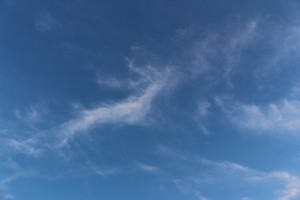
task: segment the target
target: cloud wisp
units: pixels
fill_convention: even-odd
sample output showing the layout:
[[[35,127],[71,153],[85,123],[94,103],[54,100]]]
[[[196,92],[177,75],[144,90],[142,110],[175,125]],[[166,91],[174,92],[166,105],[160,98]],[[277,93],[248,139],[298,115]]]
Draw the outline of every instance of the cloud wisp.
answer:
[[[62,26],[58,20],[58,19],[53,16],[52,14],[48,13],[41,13],[37,15],[35,21],[35,27],[37,31],[42,32],[52,32],[57,29],[60,29]]]
[[[137,164],[137,168],[145,172],[152,173],[157,173],[159,170],[159,168],[155,166],[143,163],[137,163],[136,166]]]
[[[296,133],[300,128],[300,104],[299,100],[285,99],[275,103],[270,103],[266,105],[247,104],[239,102],[232,100],[228,101],[217,98],[216,100],[217,104],[221,107],[228,119],[239,127],[261,132],[266,132],[285,133]]]
[[[5,139],[1,140],[1,144],[3,145],[4,149],[8,149],[13,152],[18,152],[27,155],[36,157],[42,154],[43,152],[43,150],[42,149],[37,147],[37,143],[39,142],[36,137],[32,137],[24,140],[12,139],[14,138]]]
[[[79,132],[84,132],[90,128],[100,126],[106,124],[116,124],[120,125],[125,124],[141,124],[146,122],[147,116],[151,111],[153,101],[159,93],[166,89],[172,88],[171,79],[172,74],[171,70],[167,69],[164,71],[157,71],[154,67],[149,66],[145,69],[140,69],[135,67],[131,64],[129,67],[141,77],[141,84],[136,88],[135,93],[124,100],[116,103],[101,105],[92,109],[84,109],[80,111],[78,117],[67,122],[63,124],[59,127],[59,131],[61,134],[61,146],[67,143],[69,139]]]
[[[209,160],[197,155],[180,152],[164,147],[159,147],[158,154],[166,159],[167,159],[169,164],[163,167],[165,172],[170,171],[178,171],[174,174],[168,175],[175,185],[182,191],[199,199],[201,196],[205,196],[206,199],[210,199],[216,191],[222,193],[224,188],[226,188],[226,193],[223,198],[250,199],[260,193],[268,196],[260,196],[263,198],[282,200],[292,200],[300,197],[300,177],[291,174],[286,171],[275,171],[267,172],[250,168],[234,162],[226,161],[215,161]],[[214,193],[211,193],[211,188],[214,188]],[[178,164],[170,164],[174,162]],[[267,190],[270,192],[264,191],[261,190]],[[233,191],[230,193],[227,191]],[[228,196],[230,194],[233,196]]]
[[[247,48],[255,43],[258,39],[257,37],[259,29],[259,18],[247,20],[237,23],[228,24],[227,29],[223,30],[223,32],[213,31],[204,34],[205,37],[194,39],[188,61],[190,66],[191,76],[195,78],[205,78],[209,80],[210,87],[212,87],[219,83],[224,83],[231,87],[233,86],[231,80],[233,74],[236,69],[241,67],[241,57]],[[190,37],[190,35],[180,35],[180,38]],[[194,32],[198,34],[199,31],[193,29],[191,32]]]
[[[271,174],[271,178],[273,178],[281,180],[285,182],[286,184],[285,188],[280,191],[282,193],[278,200],[286,200],[295,199],[300,196],[300,178],[296,176],[294,176],[286,172],[276,172]]]
[[[98,176],[103,177],[113,176],[119,174],[121,171],[121,169],[117,167],[115,167],[105,168],[90,164],[89,166],[92,171]]]
[[[64,138],[62,144],[64,144],[78,132],[82,132],[98,125],[105,124],[123,124],[121,123],[133,124],[141,122],[145,117],[149,110],[153,99],[157,94],[160,89],[160,85],[153,84],[140,96],[136,97],[132,97],[122,102],[111,105],[105,106],[101,106],[94,109],[86,110],[82,111],[79,117],[64,124],[60,127],[63,138]]]

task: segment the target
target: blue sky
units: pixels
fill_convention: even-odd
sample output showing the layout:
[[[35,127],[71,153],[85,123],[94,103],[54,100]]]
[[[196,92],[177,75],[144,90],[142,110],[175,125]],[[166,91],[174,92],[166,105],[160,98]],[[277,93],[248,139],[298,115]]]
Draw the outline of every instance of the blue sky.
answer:
[[[217,200],[221,199],[236,200],[300,200],[300,156],[299,150],[300,135],[300,54],[300,7],[299,2],[278,0],[269,1],[207,0],[166,1],[110,0],[54,0],[50,1],[36,0],[1,0],[0,5],[0,193],[0,200],[66,200],[142,200]]]

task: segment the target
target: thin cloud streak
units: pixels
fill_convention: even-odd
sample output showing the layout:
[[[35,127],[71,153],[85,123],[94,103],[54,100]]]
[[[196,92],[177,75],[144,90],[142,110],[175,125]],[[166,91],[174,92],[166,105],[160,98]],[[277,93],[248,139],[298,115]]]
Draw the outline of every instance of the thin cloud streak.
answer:
[[[164,171],[177,170],[179,175],[173,174],[169,176],[177,187],[181,190],[196,196],[199,194],[205,194],[207,186],[212,187],[223,187],[221,188],[228,187],[227,189],[235,188],[235,185],[244,185],[246,189],[252,188],[255,190],[260,190],[260,185],[267,185],[270,192],[269,195],[273,195],[273,199],[282,200],[292,200],[300,197],[300,177],[291,174],[285,171],[275,171],[267,172],[250,168],[234,162],[226,161],[217,161],[209,160],[197,155],[175,151],[166,147],[159,147],[157,153],[165,159],[168,159],[168,163],[178,163],[165,166]],[[247,194],[247,198],[251,200],[251,194]],[[246,198],[244,195],[239,198]],[[242,192],[238,194],[244,194]]]
[[[0,140],[2,145],[4,149],[8,149],[9,151],[21,153],[30,156],[37,157],[43,153],[43,150],[37,147],[37,143],[40,141],[36,140],[33,136],[33,138],[31,138],[23,140],[19,140],[10,138],[11,139],[6,139]]]
[[[159,171],[159,168],[155,166],[150,165],[143,163],[137,163],[137,167],[141,170],[145,172],[151,173],[155,173]]]
[[[90,167],[96,175],[103,177],[113,176],[118,174],[120,173],[120,169],[116,167],[106,168],[96,166],[92,165],[90,165]]]

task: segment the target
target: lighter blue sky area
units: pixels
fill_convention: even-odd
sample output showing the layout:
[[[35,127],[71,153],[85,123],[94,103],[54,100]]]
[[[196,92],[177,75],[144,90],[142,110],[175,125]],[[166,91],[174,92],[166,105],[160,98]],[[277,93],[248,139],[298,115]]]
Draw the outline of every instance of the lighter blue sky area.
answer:
[[[50,1],[0,0],[0,184],[0,200],[67,200],[155,200],[159,199],[168,200],[295,200],[300,199],[299,145],[300,139],[300,71],[299,67],[300,29],[300,4],[296,1],[253,1],[189,0],[185,1],[89,0],[56,0]]]

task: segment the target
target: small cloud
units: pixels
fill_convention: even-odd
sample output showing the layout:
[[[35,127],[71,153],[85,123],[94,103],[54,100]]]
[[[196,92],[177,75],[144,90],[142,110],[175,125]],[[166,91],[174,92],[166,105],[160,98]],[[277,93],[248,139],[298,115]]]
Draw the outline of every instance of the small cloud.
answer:
[[[159,168],[154,166],[142,163],[138,163],[137,166],[140,170],[151,173],[154,173],[159,171]]]
[[[102,86],[110,88],[119,89],[123,89],[121,88],[127,87],[128,83],[125,82],[114,78],[107,78],[98,76],[97,79],[97,83]]]
[[[252,200],[252,198],[248,197],[244,197],[240,200]]]
[[[118,173],[119,173],[119,169],[117,168],[98,168],[94,169],[94,172],[98,175],[104,177],[114,175]]]
[[[7,160],[8,161],[2,163],[3,166],[5,166],[10,169],[14,170],[18,170],[20,167],[19,165],[10,158]]]
[[[211,106],[211,104],[207,101],[200,101],[199,100],[198,104],[197,108],[198,107],[197,111],[198,111],[200,117],[203,118],[204,118],[210,114],[210,110],[209,110]]]
[[[184,28],[180,28],[175,30],[175,38],[179,39],[180,38],[189,38],[194,32],[195,31],[193,26],[190,25],[190,26]]]
[[[132,52],[137,51],[143,48],[138,44],[135,44],[130,47],[131,51],[134,51]]]
[[[28,124],[31,125],[42,120],[42,117],[46,114],[46,110],[45,107],[39,104],[35,104],[37,105],[30,106],[25,110],[24,111],[18,110],[19,109],[14,110],[15,117],[19,120]]]
[[[211,114],[210,111],[211,105],[208,101],[204,100],[197,102],[197,107],[195,117],[195,121],[197,122],[198,126],[203,133],[208,135],[211,134],[211,133],[207,126],[207,117]]]
[[[35,27],[37,31],[42,32],[51,32],[57,29],[61,28],[61,24],[60,23],[52,14],[48,13],[40,13],[40,14],[36,16],[35,23]]]
[[[37,148],[37,142],[34,138],[30,138],[30,139],[23,140],[9,139],[1,140],[2,145],[6,146],[4,147],[5,149],[10,151],[17,152],[31,156],[37,156],[41,155],[43,151],[42,150]]]
[[[101,167],[97,166],[94,164],[89,163],[89,168],[97,175],[103,177],[112,176],[117,174],[120,173],[120,168],[114,167]]]
[[[224,170],[227,170],[228,172],[241,173],[247,173],[256,172],[249,168],[236,163],[227,161],[221,162],[217,162],[205,159],[202,158],[200,162],[205,165],[207,165],[216,168]]]

